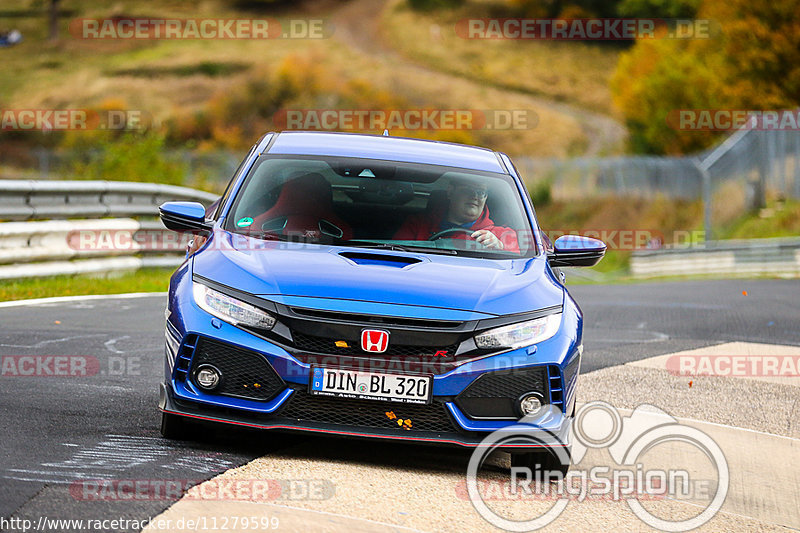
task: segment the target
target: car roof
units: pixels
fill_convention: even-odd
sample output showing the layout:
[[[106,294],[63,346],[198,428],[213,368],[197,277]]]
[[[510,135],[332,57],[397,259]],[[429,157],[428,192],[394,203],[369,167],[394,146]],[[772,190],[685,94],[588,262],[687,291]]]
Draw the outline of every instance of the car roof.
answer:
[[[293,132],[280,132],[265,153],[287,155],[310,155],[352,157],[449,166],[473,170],[501,173],[507,173],[496,153],[490,149],[452,143],[390,136],[332,132]]]

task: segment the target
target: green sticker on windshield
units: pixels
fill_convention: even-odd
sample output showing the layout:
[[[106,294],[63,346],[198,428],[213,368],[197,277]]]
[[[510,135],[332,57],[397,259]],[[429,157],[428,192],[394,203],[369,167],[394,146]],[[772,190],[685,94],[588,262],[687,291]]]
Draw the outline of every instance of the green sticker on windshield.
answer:
[[[243,217],[236,222],[237,227],[247,227],[253,224],[254,220],[253,218],[249,217]]]

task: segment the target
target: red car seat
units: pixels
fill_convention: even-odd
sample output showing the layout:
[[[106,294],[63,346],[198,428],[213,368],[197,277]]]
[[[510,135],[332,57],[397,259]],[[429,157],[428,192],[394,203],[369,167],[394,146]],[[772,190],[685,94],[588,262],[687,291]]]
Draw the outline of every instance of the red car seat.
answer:
[[[317,239],[323,236],[323,228],[326,234],[338,234],[337,228],[342,231],[341,239],[348,240],[352,238],[352,228],[334,212],[333,207],[331,186],[321,174],[311,173],[287,181],[283,186],[274,206],[264,213],[255,218],[252,228],[256,231],[261,231],[263,223],[275,220],[277,224],[275,233],[295,237]],[[286,221],[281,231],[280,226],[284,217]]]

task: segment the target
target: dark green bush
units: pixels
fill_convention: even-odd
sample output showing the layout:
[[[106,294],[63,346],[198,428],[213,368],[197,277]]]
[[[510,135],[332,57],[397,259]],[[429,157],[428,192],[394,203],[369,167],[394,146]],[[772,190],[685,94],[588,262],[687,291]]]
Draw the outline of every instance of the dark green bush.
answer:
[[[462,6],[465,2],[465,0],[408,0],[410,7],[415,10],[422,11],[429,11],[441,9],[450,9]]]

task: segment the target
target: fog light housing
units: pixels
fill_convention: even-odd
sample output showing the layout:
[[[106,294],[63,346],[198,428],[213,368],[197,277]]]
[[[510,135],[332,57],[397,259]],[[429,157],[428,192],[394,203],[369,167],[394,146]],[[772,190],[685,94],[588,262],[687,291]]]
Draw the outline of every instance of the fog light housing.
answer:
[[[519,412],[524,416],[534,415],[540,411],[543,405],[543,400],[541,395],[537,393],[527,393],[520,397],[518,404]]]
[[[219,384],[221,380],[221,374],[218,369],[210,365],[202,365],[195,371],[195,383],[201,388],[208,391],[215,389]]]

